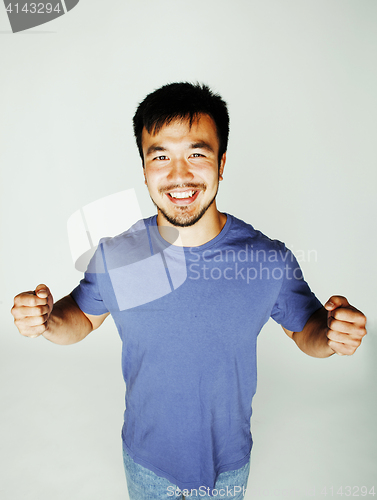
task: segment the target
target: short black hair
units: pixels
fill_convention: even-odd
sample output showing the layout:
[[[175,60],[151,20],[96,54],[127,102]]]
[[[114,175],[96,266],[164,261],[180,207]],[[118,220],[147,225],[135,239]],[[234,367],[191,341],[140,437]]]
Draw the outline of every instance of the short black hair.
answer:
[[[227,148],[229,132],[229,116],[226,102],[217,94],[211,91],[207,85],[197,83],[193,84],[186,82],[166,84],[165,85],[151,93],[140,103],[133,118],[133,122],[134,132],[138,148],[143,164],[144,162],[142,147],[142,132],[144,128],[150,133],[157,133],[164,126],[177,119],[185,120],[189,120],[191,126],[194,121],[202,114],[208,115],[215,121],[219,143],[219,165],[221,159]]]

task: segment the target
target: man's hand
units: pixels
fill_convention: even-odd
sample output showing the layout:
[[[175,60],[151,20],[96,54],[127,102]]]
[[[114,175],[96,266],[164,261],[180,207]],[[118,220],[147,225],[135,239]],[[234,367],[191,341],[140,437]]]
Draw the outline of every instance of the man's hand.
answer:
[[[324,306],[328,313],[327,322],[328,330],[327,335],[329,347],[336,353],[340,355],[352,355],[360,345],[363,337],[366,335],[366,319],[365,315],[350,304],[344,296],[332,296]]]
[[[35,292],[30,291],[21,293],[14,298],[14,305],[12,308],[11,312],[14,318],[14,322],[20,333],[26,337],[35,338],[45,333],[48,328],[48,322],[53,306],[53,298],[49,289],[46,285],[41,284],[36,287]]]

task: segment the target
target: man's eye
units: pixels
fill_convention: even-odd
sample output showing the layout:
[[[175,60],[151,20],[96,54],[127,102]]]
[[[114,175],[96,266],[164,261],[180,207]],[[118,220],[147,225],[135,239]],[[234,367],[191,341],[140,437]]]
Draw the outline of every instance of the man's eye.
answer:
[[[164,160],[167,160],[167,156],[163,155],[159,156],[153,159],[162,161]]]
[[[204,155],[198,153],[194,153],[193,155],[192,153],[192,157],[203,157]]]

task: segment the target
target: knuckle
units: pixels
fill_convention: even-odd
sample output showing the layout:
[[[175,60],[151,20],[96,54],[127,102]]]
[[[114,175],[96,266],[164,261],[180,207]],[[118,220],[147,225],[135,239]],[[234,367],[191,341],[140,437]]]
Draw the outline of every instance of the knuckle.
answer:
[[[43,305],[40,305],[36,306],[36,307],[38,315],[43,316],[45,312],[45,306]]]
[[[335,319],[337,319],[339,316],[339,309],[335,309],[335,310],[331,312],[331,317]]]
[[[43,315],[37,315],[39,316],[35,317],[34,322],[33,321],[34,326],[39,327],[45,322]]]
[[[19,333],[23,336],[28,336],[28,329],[27,329],[23,326],[19,326],[18,329]]]
[[[43,306],[38,305],[34,307],[32,311],[32,316],[37,317],[39,317],[43,315]]]
[[[40,321],[39,325],[46,326],[47,321],[48,319],[48,315],[46,314],[39,316],[39,321]]]
[[[20,302],[20,295],[22,294],[19,294],[15,296],[14,299],[14,305],[17,306]]]
[[[362,341],[356,338],[351,338],[353,339],[348,340],[347,346],[351,349],[351,348],[355,348],[356,349],[360,344],[361,342]]]
[[[25,330],[26,326],[25,323],[22,318],[18,318],[14,320],[14,323],[17,328],[20,332],[23,330]]]
[[[361,341],[361,340],[367,333],[366,329],[364,328],[359,328],[357,331],[357,338],[360,339],[360,343]]]
[[[47,329],[46,327],[46,323],[44,323],[38,327],[38,331],[40,335],[44,333]]]
[[[335,341],[336,339],[336,334],[333,330],[329,329],[331,330],[328,330],[327,335],[328,339],[332,341]]]
[[[35,337],[37,337],[43,334],[45,330],[45,326],[43,325],[39,325],[30,328],[26,336],[34,338]]]
[[[27,304],[29,300],[29,294],[28,294],[25,292],[22,293],[15,297],[14,301],[16,305],[16,306],[20,307],[26,305],[28,305]]]
[[[337,320],[335,318],[331,317],[329,318],[328,319],[328,326],[330,329],[334,329],[337,323]]]
[[[331,341],[335,342],[336,340],[336,336],[334,332],[332,330],[330,334],[328,337]]]

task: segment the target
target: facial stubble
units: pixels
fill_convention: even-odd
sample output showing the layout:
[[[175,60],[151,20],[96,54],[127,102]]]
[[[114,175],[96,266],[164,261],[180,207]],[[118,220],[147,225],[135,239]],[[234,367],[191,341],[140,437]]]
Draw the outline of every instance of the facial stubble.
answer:
[[[183,213],[176,215],[170,215],[162,208],[156,203],[154,199],[150,196],[152,201],[158,210],[167,221],[174,226],[179,227],[189,227],[194,225],[200,220],[215,201],[218,192],[219,186],[219,180],[218,182],[216,192],[214,196],[210,202],[206,205],[196,214],[190,216],[188,212],[189,208],[188,206],[175,206]],[[168,192],[178,187],[185,188],[196,188],[199,186],[190,186],[182,185],[178,186],[170,187],[169,190],[165,189],[164,192]],[[204,187],[203,192],[207,187],[203,186]]]

